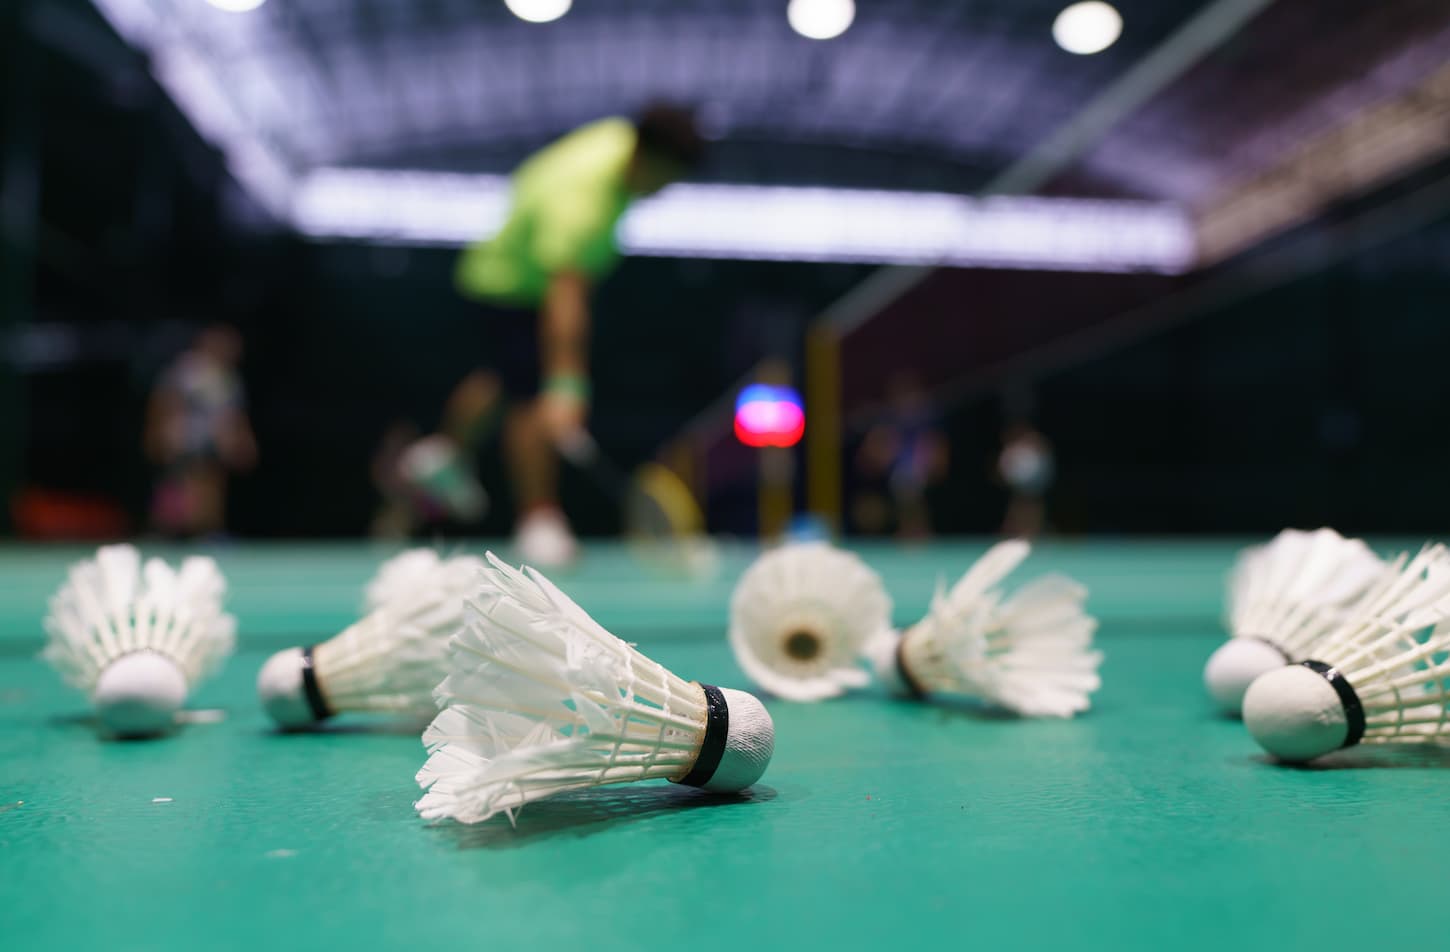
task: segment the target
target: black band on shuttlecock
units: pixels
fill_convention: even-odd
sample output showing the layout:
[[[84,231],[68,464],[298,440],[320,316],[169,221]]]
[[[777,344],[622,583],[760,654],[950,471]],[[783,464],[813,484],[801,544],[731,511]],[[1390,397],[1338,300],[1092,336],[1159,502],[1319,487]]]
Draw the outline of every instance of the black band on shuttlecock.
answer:
[[[898,640],[895,651],[896,669],[909,697],[918,701],[926,699],[927,693],[921,684],[913,676],[905,662],[904,651],[907,636],[903,634]]]
[[[301,671],[303,690],[311,712],[316,720],[325,720],[334,714],[324,697],[317,679],[313,653],[314,647],[310,645],[301,648]]]
[[[1294,659],[1281,647],[1273,641],[1266,637],[1254,635],[1242,636],[1259,642],[1271,648],[1281,656],[1286,664],[1290,664],[1294,663]]]
[[[705,733],[700,752],[692,768],[688,774],[676,782],[680,784],[699,787],[709,783],[719,766],[725,750],[729,727],[728,705],[722,691],[717,686],[701,684],[705,697],[707,719]]]
[[[1325,679],[1335,691],[1339,698],[1345,713],[1347,730],[1346,738],[1341,747],[1346,748],[1357,744],[1363,737],[1366,726],[1366,719],[1363,705],[1352,686],[1342,673],[1330,665],[1318,661],[1306,660],[1300,664]]]

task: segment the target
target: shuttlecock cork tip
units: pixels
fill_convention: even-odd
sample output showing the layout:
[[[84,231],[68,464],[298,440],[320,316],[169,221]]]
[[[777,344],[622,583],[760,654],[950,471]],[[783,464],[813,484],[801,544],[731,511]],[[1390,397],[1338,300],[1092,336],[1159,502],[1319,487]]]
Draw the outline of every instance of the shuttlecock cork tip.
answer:
[[[721,688],[720,692],[730,713],[730,723],[725,738],[725,751],[720,757],[720,766],[715,769],[715,775],[704,785],[705,789],[726,792],[743,790],[761,778],[775,751],[775,722],[771,720],[770,713],[755,695],[729,688]]]
[[[1259,676],[1288,664],[1291,660],[1267,640],[1254,637],[1234,637],[1225,642],[1210,657],[1204,668],[1204,682],[1209,695],[1224,713],[1239,717],[1241,712],[1244,696],[1249,687]]]
[[[1308,663],[1279,667],[1253,681],[1244,697],[1243,714],[1245,725],[1259,745],[1280,760],[1293,763],[1306,762],[1358,741],[1345,700],[1345,690],[1352,699],[1352,690],[1345,682],[1336,689],[1335,678],[1342,683],[1344,678],[1326,666]]]
[[[330,715],[316,682],[310,648],[289,648],[271,656],[259,672],[257,684],[258,695],[263,707],[275,722],[284,729],[299,729],[312,725]]]
[[[185,676],[176,663],[166,656],[149,650],[121,656],[103,670],[96,682],[92,698],[99,721],[112,734],[123,737],[143,737],[164,733],[174,726],[176,713],[184,703],[188,690]]]
[[[921,699],[922,693],[917,685],[909,679],[901,661],[901,646],[905,633],[887,629],[880,632],[867,643],[862,655],[872,668],[878,681],[890,695],[903,698]]]

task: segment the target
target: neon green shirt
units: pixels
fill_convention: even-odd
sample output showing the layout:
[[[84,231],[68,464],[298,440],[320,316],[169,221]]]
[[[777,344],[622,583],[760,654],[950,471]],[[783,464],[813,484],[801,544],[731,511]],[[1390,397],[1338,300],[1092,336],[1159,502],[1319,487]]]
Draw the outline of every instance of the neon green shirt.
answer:
[[[579,271],[591,277],[603,277],[618,261],[614,230],[631,198],[624,181],[638,135],[631,121],[612,117],[583,126],[536,153],[519,167],[512,179],[512,203],[507,221],[493,238],[472,245],[461,255],[454,278],[460,293],[471,298],[513,305],[540,305],[552,275],[565,270]]]

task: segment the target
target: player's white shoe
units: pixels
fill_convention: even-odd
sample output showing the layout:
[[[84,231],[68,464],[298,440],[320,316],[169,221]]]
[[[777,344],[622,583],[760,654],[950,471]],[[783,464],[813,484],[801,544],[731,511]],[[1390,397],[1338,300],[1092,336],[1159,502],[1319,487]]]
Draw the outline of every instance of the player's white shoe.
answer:
[[[453,441],[443,435],[432,435],[416,440],[399,457],[399,471],[410,493],[425,516],[433,517],[443,513],[457,520],[471,522],[480,519],[487,510],[489,502],[487,494],[463,460],[458,448]]]
[[[562,512],[554,507],[541,507],[531,511],[520,520],[516,529],[514,544],[519,560],[526,564],[542,569],[563,567],[573,563],[578,555],[578,542]]]

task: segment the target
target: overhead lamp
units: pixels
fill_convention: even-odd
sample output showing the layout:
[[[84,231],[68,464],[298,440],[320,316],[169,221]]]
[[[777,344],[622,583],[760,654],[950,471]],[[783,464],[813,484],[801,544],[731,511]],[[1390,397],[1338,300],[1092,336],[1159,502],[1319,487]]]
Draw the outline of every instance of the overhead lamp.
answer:
[[[1085,55],[1098,53],[1110,47],[1121,35],[1123,24],[1122,17],[1114,7],[1101,0],[1086,0],[1070,5],[1061,11],[1053,24],[1052,31],[1054,39],[1061,48],[1074,54]]]
[[[559,19],[567,13],[572,5],[572,0],[505,0],[505,4],[510,11],[519,18],[532,23],[545,23]]]
[[[787,9],[787,18],[790,25],[797,33],[810,39],[825,40],[834,38],[845,32],[854,20],[855,10],[854,0],[791,0]]]

